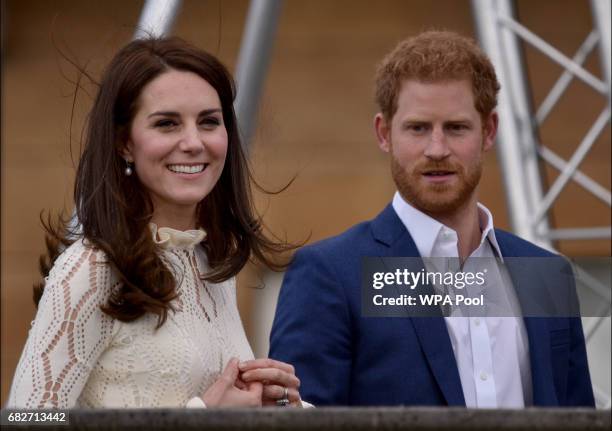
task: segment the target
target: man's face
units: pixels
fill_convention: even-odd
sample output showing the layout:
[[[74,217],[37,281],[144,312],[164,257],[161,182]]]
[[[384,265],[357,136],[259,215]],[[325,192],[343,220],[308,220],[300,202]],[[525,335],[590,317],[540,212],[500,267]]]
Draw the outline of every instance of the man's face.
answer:
[[[492,147],[497,127],[497,116],[493,112],[483,125],[480,114],[475,108],[471,85],[468,80],[457,80],[429,83],[407,79],[402,85],[398,98],[397,110],[389,125],[380,113],[375,118],[375,126],[381,149],[391,153],[392,175],[401,195],[416,208],[431,215],[448,215],[477,200],[475,190],[481,177],[483,153]]]

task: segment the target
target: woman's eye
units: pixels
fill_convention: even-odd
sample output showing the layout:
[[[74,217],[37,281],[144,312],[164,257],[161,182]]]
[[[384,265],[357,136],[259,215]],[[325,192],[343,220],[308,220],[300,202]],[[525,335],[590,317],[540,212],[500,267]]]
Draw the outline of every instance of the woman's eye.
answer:
[[[200,123],[201,125],[209,127],[217,126],[221,124],[221,120],[215,117],[208,117],[203,119],[202,120]]]
[[[176,122],[172,120],[161,120],[155,123],[155,127],[162,128],[168,128],[172,127],[176,125]]]

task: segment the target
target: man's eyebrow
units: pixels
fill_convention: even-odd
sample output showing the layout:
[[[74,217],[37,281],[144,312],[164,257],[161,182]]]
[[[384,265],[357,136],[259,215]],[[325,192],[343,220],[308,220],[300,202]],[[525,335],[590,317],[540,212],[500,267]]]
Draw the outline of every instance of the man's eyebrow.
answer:
[[[155,111],[147,116],[147,118],[149,118],[155,116],[177,117],[181,116],[178,112],[172,111]],[[197,116],[208,115],[219,112],[223,111],[219,108],[215,108],[213,109],[206,109],[202,111]]]
[[[400,127],[405,127],[403,128],[417,126],[423,127],[427,127],[431,125],[432,124],[430,121],[414,119],[406,119],[400,123]]]
[[[456,117],[458,118],[451,119],[444,122],[446,123],[472,123],[473,121],[472,119],[468,118]]]

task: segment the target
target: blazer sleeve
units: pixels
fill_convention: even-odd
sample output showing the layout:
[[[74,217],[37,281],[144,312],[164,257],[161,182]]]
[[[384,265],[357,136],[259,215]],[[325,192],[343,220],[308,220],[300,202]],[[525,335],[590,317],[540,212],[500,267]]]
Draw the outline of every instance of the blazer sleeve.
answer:
[[[570,355],[568,371],[567,398],[567,406],[582,406],[595,407],[594,395],[589,370],[585,342],[581,318],[577,317],[572,317],[570,325]]]
[[[561,301],[561,314],[568,316],[569,324],[569,354],[565,376],[560,377],[565,381],[565,396],[559,400],[561,406],[583,406],[594,407],[595,403],[589,369],[585,338],[582,325],[579,299],[577,294],[576,275],[571,263],[564,257],[560,257],[559,262],[561,267],[558,273],[568,278],[565,297],[560,299],[558,294],[553,300]]]
[[[593,389],[589,369],[585,338],[582,324],[579,301],[577,293],[576,276],[571,264],[564,257],[565,273],[571,273],[569,290],[570,304],[568,308],[573,317],[570,317],[570,352],[567,381],[567,406],[582,406],[595,407]]]
[[[279,297],[271,335],[269,356],[294,365],[298,377],[301,381],[300,391],[302,399],[316,405],[349,405],[351,363],[352,359],[351,348],[351,321],[349,307],[344,290],[329,259],[315,247],[305,247],[298,251],[284,278]]]

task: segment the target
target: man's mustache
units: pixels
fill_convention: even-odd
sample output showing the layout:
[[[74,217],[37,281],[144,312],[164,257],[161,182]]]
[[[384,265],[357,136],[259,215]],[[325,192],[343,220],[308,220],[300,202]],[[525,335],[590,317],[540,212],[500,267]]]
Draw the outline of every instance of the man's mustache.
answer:
[[[463,167],[459,164],[454,163],[446,161],[447,162],[426,162],[418,164],[414,167],[414,171],[420,173],[420,174],[425,173],[439,171],[458,173],[463,172]]]

